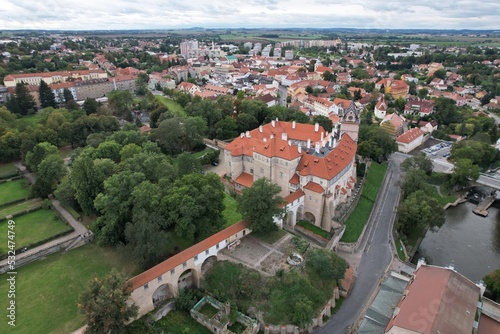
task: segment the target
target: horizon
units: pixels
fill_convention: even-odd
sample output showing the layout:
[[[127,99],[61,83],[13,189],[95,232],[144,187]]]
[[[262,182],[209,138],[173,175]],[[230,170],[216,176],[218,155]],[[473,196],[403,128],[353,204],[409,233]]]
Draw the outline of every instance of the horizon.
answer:
[[[257,0],[225,2],[221,0],[200,0],[189,3],[178,0],[143,0],[140,4],[129,0],[120,0],[73,2],[69,4],[54,0],[49,0],[43,3],[32,0],[6,0],[0,9],[0,16],[4,18],[0,24],[0,30],[62,30],[66,31],[135,30],[179,30],[200,27],[207,29],[238,29],[242,26],[249,29],[285,29],[291,27],[306,29],[312,25],[317,29],[328,29],[332,26],[342,26],[348,29],[377,29],[386,30],[415,29],[444,30],[500,30],[500,4],[493,0],[460,1],[444,0],[438,2],[431,0],[422,0],[415,4],[409,4],[404,0],[394,0],[387,2],[380,0],[353,0],[347,4],[336,0],[318,0],[308,3],[296,0]]]

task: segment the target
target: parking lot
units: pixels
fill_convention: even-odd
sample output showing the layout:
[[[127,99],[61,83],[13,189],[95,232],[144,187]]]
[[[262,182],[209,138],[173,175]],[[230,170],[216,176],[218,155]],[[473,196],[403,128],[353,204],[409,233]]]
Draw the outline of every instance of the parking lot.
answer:
[[[450,155],[450,151],[452,143],[453,142],[451,142],[444,141],[424,149],[420,151],[424,153],[430,158],[435,157],[446,158]]]

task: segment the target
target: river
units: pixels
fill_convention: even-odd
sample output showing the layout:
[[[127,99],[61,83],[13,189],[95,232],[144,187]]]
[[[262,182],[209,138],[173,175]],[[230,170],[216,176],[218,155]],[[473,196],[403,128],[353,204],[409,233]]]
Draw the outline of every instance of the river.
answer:
[[[423,256],[429,264],[441,266],[454,265],[457,271],[475,282],[479,281],[488,273],[500,267],[500,203],[497,201],[491,206],[487,217],[481,217],[474,214],[472,210],[476,205],[468,202],[452,207],[445,211],[446,220],[444,225],[436,232],[429,230],[426,234],[415,256],[414,261]]]

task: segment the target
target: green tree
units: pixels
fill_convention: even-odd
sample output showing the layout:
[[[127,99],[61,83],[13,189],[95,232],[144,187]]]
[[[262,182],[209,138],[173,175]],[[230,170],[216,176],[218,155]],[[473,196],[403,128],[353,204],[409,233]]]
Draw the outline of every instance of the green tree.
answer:
[[[161,122],[159,126],[154,132],[154,136],[158,143],[165,153],[172,155],[176,155],[185,151],[190,151],[197,146],[203,145],[203,134],[206,130],[206,124],[200,117],[192,117],[182,118],[174,117],[176,118],[167,119]]]
[[[376,160],[386,159],[389,155],[397,150],[397,145],[389,133],[379,126],[375,125],[361,125],[359,130],[358,149],[358,153],[364,157],[367,157]],[[368,145],[363,143],[368,140]]]
[[[322,279],[329,280],[334,280],[337,282],[344,277],[345,272],[348,266],[347,262],[338,256],[334,253],[327,251],[323,249],[313,249],[307,253],[306,266]]]
[[[140,73],[137,78],[135,82],[135,87],[136,85],[135,92],[137,95],[142,96],[146,95],[148,82],[149,82],[149,76],[145,73]]]
[[[79,295],[78,306],[85,317],[85,323],[88,325],[87,332],[92,334],[111,333],[123,333],[126,327],[126,323],[137,316],[138,308],[135,304],[129,305],[127,300],[131,294],[131,282],[127,283],[124,275],[114,269],[108,274],[102,278],[95,276],[89,281],[87,286],[84,291]]]
[[[174,226],[176,234],[189,240],[194,241],[200,241],[218,231],[224,224],[224,218],[222,214],[224,207],[224,191],[223,186],[218,176],[214,173],[208,173],[206,176],[199,173],[191,173],[184,176],[174,182],[173,186],[168,189],[161,203],[162,211],[166,218],[168,226]]]
[[[420,190],[412,193],[404,200],[398,208],[397,217],[397,228],[399,232],[407,236],[411,235],[415,230],[422,229],[426,226],[434,227],[438,228],[443,225],[445,220],[444,215],[444,211],[441,205],[434,198],[427,196],[424,191]]]
[[[58,155],[58,151],[57,147],[47,142],[42,142],[37,144],[33,149],[26,154],[25,161],[26,166],[32,171],[36,173],[39,165],[47,156],[52,155]]]
[[[433,167],[432,162],[424,153],[421,153],[420,155],[413,157],[408,158],[402,162],[400,166],[404,171],[408,171],[412,170],[417,169],[424,171],[426,175],[431,175]]]
[[[15,110],[10,109],[14,113],[18,113],[22,115],[33,114],[36,110],[36,105],[35,101],[33,97],[30,93],[26,85],[22,83],[17,83],[16,85],[15,94],[12,100],[13,105]]]
[[[329,71],[325,71],[323,74],[323,79],[327,81],[336,82],[336,76]]]
[[[122,146],[113,140],[109,140],[100,144],[94,152],[94,157],[100,159],[110,159],[117,163],[120,162],[120,152],[122,148]]]
[[[402,179],[401,185],[401,189],[403,193],[403,198],[407,198],[411,194],[415,192],[420,190],[424,191],[428,190],[429,186],[426,182],[428,178],[424,170],[418,169],[411,169],[405,173]]]
[[[322,115],[316,115],[318,116],[314,116],[312,121],[313,123],[317,123],[321,126],[322,126],[325,131],[330,132],[332,131],[333,125],[332,121],[327,117]]]
[[[39,90],[39,97],[41,108],[52,107],[56,108],[56,103],[54,94],[47,83],[43,80],[40,81]]]
[[[278,195],[281,191],[280,187],[272,183],[265,178],[260,178],[253,183],[252,187],[244,189],[241,197],[238,198],[238,209],[245,219],[250,222],[250,228],[257,233],[265,233],[271,231],[276,230],[277,226],[274,222],[274,216],[283,216],[283,211],[280,207],[283,203],[283,198]]]
[[[235,138],[238,134],[237,129],[238,131],[238,125],[235,119],[231,117],[227,116],[226,117],[215,124],[215,138],[222,140],[226,140]]]
[[[500,299],[500,269],[491,272],[484,277],[483,280],[486,285],[488,291],[492,293],[492,298],[498,302]]]
[[[131,111],[133,100],[132,94],[127,90],[122,91],[113,91],[108,94],[108,104],[114,115],[118,117],[123,118],[127,120],[132,120]]]
[[[195,172],[199,172],[201,169],[201,163],[199,159],[191,153],[189,152],[182,152],[176,159],[177,174],[180,178],[181,177],[187,174]]]
[[[99,104],[95,99],[91,98],[86,98],[84,102],[82,107],[83,109],[86,113],[88,115],[97,113],[97,112],[99,105]]]
[[[466,188],[471,182],[475,182],[479,177],[479,166],[473,164],[472,160],[468,159],[459,159],[455,161],[455,162],[452,174],[451,175],[451,180],[453,184],[456,184],[464,188]]]
[[[65,103],[69,103],[70,101],[74,101],[74,97],[70,90],[68,88],[64,88],[63,91],[63,96]]]
[[[426,88],[421,88],[418,92],[418,97],[422,99],[425,99],[427,97],[428,93],[428,89]]]
[[[37,170],[37,177],[33,189],[38,196],[42,197],[46,197],[54,191],[64,175],[65,169],[63,160],[59,154],[53,154],[48,156],[38,165]]]

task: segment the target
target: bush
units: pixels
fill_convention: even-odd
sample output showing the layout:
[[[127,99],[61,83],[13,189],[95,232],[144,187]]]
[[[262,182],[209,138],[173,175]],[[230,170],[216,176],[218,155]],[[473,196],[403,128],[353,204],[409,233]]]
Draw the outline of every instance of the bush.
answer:
[[[179,293],[175,299],[175,305],[176,309],[188,311],[192,309],[196,304],[203,296],[202,292],[200,290],[196,289],[184,289],[179,291]]]

